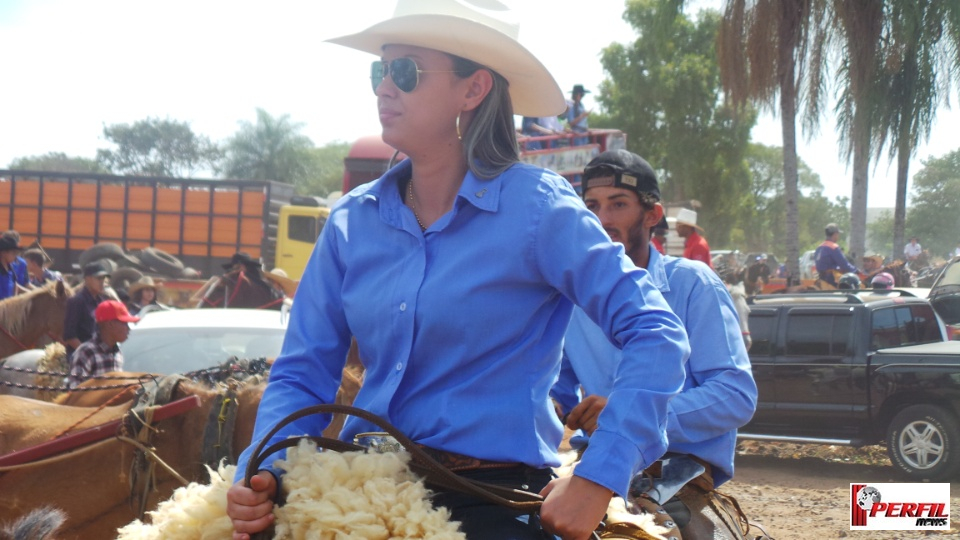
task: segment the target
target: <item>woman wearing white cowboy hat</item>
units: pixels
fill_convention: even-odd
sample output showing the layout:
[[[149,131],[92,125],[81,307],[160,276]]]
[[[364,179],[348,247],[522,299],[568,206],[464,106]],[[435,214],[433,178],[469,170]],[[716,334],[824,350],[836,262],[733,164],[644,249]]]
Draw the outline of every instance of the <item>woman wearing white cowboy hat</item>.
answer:
[[[263,437],[282,417],[307,406],[333,402],[352,335],[356,337],[367,375],[354,405],[381,416],[439,457],[469,463],[458,475],[539,492],[546,496],[539,517],[544,529],[565,539],[587,539],[603,516],[613,492],[625,496],[630,478],[665,452],[666,406],[683,385],[683,359],[689,348],[682,327],[644,271],[635,268],[564,179],[553,172],[519,163],[513,115],[540,116],[559,114],[566,107],[561,90],[544,66],[517,42],[518,26],[505,21],[511,13],[488,0],[478,7],[468,0],[400,0],[393,18],[333,42],[379,55],[371,70],[384,141],[410,157],[375,181],[352,190],[335,204],[300,283],[284,343],[260,405],[254,441]],[[572,477],[550,481],[563,431],[548,394],[559,371],[562,340],[575,301],[623,348],[624,366],[590,445]],[[433,501],[448,508],[469,539],[543,539],[543,532],[511,510],[441,489]],[[270,526],[280,471],[268,461],[247,487],[240,476],[228,493],[228,508],[238,540]],[[296,433],[320,434],[328,420],[311,416],[281,430],[271,443]],[[352,417],[340,434],[345,441],[373,426]],[[237,464],[241,477],[251,453],[249,447]]]

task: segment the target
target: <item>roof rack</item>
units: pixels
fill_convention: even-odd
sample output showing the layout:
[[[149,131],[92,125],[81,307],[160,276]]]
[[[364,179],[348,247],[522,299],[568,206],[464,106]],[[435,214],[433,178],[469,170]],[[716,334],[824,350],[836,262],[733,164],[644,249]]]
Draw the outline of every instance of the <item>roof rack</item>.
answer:
[[[748,298],[748,304],[754,304],[757,300],[764,301],[771,301],[788,298],[821,299],[834,299],[839,303],[843,297],[843,303],[862,304],[870,301],[893,298],[913,298],[917,296],[908,291],[893,289],[873,289],[839,290],[815,291],[791,293],[776,293],[757,295]]]
[[[756,295],[748,298],[748,304],[754,304],[758,301],[769,301],[796,298],[812,300],[819,299],[829,299],[834,300],[838,303],[843,299],[842,303],[861,304],[865,303],[856,293],[845,290],[837,290],[833,291],[819,291],[788,293],[776,293]],[[863,289],[864,293],[869,290]]]

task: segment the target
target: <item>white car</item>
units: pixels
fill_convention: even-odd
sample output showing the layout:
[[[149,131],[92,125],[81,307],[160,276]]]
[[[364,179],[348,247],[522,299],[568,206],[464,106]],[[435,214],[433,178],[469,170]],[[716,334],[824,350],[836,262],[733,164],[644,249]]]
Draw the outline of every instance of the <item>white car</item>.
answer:
[[[189,309],[151,312],[132,326],[128,340],[120,345],[124,360],[124,371],[164,374],[183,373],[214,367],[234,357],[241,359],[274,358],[279,354],[287,324],[288,313],[272,310],[222,308],[218,309]]]

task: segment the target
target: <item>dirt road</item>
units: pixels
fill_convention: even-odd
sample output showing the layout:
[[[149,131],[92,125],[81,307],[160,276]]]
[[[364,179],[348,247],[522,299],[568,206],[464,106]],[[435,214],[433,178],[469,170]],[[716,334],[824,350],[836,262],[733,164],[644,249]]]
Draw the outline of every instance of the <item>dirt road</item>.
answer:
[[[775,540],[800,540],[841,538],[890,539],[960,536],[960,517],[951,517],[951,532],[931,533],[904,531],[850,531],[849,483],[907,482],[894,470],[881,447],[853,448],[767,443],[748,441],[740,443],[735,465],[735,479],[721,487],[721,491],[733,495],[751,520],[761,524]],[[951,513],[960,511],[960,478],[951,483]]]

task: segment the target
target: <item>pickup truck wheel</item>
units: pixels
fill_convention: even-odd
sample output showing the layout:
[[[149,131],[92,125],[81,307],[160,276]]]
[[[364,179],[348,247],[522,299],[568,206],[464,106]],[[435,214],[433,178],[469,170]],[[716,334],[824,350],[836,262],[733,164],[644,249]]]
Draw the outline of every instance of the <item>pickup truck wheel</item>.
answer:
[[[952,476],[960,465],[960,427],[955,417],[947,411],[934,405],[915,405],[906,408],[896,415],[890,424],[887,436],[887,450],[893,465],[913,478],[927,480],[943,480]]]

